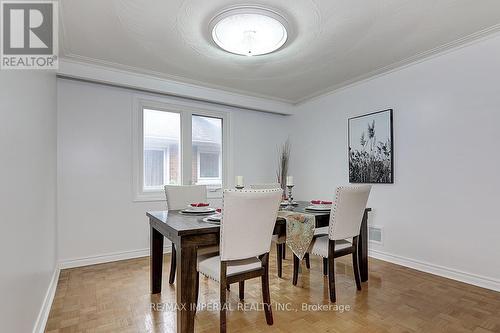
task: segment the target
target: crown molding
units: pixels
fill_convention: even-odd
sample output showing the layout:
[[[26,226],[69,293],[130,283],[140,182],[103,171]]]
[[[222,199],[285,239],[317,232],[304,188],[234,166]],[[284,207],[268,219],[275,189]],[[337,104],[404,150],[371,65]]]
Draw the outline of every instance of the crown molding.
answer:
[[[125,65],[81,56],[65,51],[65,55],[60,58],[60,68],[58,72],[59,76],[84,80],[180,97],[240,108],[286,115],[294,115],[298,107],[336,92],[377,78],[474,44],[493,37],[500,32],[500,23],[493,26],[407,58],[335,85],[326,88],[296,100],[289,100],[266,95],[261,95],[245,91],[207,84],[207,83]]]
[[[293,102],[295,106],[301,106],[314,100],[319,99],[336,92],[380,77],[406,68],[461,49],[494,37],[500,32],[500,23],[491,27],[463,37],[454,41],[441,45],[437,47],[420,53],[389,65],[381,67],[375,70],[321,90],[297,100]]]
[[[143,91],[184,98],[227,106],[250,110],[286,115],[292,115],[295,108],[293,104],[261,97],[252,96],[245,94],[235,93],[230,91],[175,81],[159,77],[155,75],[145,74],[127,70],[119,69],[114,66],[105,66],[92,63],[85,61],[76,61],[70,58],[64,57],[59,58],[59,68],[57,74],[60,77],[75,79]]]
[[[128,72],[160,78],[188,85],[199,86],[212,89],[222,90],[231,93],[254,97],[291,104],[295,104],[295,101],[290,99],[281,98],[274,96],[262,94],[215,84],[210,83],[181,76],[151,70],[122,64],[120,63],[78,55],[67,51],[64,47],[64,52],[62,58],[75,62],[90,64],[121,70]]]

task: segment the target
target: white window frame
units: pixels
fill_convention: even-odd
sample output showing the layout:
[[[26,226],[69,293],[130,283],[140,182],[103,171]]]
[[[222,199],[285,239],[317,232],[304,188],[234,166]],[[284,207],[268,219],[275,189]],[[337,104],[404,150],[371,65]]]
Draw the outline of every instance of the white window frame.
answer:
[[[132,154],[133,201],[144,201],[148,202],[157,201],[165,201],[165,197],[163,189],[159,189],[145,190],[143,186],[144,182],[144,156],[143,109],[150,109],[168,112],[179,113],[181,120],[179,157],[180,161],[181,184],[186,185],[193,184],[192,173],[192,116],[204,116],[222,119],[222,152],[221,157],[222,187],[216,186],[207,186],[208,192],[208,198],[212,199],[222,198],[222,190],[228,183],[229,175],[230,153],[230,113],[221,107],[213,106],[208,106],[199,107],[200,102],[182,101],[178,99],[139,94],[134,96],[133,100],[132,115],[132,133],[133,137]]]

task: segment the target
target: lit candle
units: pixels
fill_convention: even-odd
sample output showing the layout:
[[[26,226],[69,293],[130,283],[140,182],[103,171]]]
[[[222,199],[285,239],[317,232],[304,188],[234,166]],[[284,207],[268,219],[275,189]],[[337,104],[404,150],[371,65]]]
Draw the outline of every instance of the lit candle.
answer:
[[[243,176],[236,176],[236,186],[241,187],[239,186],[243,186],[244,182]]]
[[[293,186],[294,184],[293,176],[287,176],[286,179],[286,185],[289,186]]]

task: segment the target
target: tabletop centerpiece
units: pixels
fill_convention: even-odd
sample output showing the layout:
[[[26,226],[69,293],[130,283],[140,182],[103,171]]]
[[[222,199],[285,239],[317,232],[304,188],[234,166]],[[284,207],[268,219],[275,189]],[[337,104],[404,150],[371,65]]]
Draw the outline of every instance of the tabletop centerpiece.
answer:
[[[288,138],[283,145],[279,148],[278,167],[276,174],[277,174],[277,180],[281,187],[283,191],[283,200],[287,200],[287,176],[289,168],[290,153],[291,149],[291,144]],[[291,188],[289,190],[291,193]],[[293,177],[292,182],[293,184]]]

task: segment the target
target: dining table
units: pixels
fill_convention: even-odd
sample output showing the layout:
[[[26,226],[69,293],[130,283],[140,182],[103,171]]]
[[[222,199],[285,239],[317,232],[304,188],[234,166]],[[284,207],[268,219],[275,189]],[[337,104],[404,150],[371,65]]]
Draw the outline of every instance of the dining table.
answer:
[[[176,290],[177,332],[187,333],[194,332],[194,319],[196,308],[197,249],[201,247],[219,244],[220,230],[220,224],[203,222],[204,216],[184,214],[180,210],[151,211],[146,214],[149,219],[150,231],[150,272],[151,294],[161,293],[162,287],[162,277],[164,242],[165,237],[175,244],[177,268],[176,274],[177,278]],[[372,208],[366,208],[362,220],[358,245],[358,257],[360,268],[361,281],[368,281],[368,235],[367,231],[368,215]],[[305,208],[311,204],[308,202],[298,201],[295,206],[284,207],[280,209],[314,215],[316,228],[328,226],[330,219],[330,211],[310,211]],[[274,234],[285,235],[286,231],[286,220],[278,216],[274,230]]]

